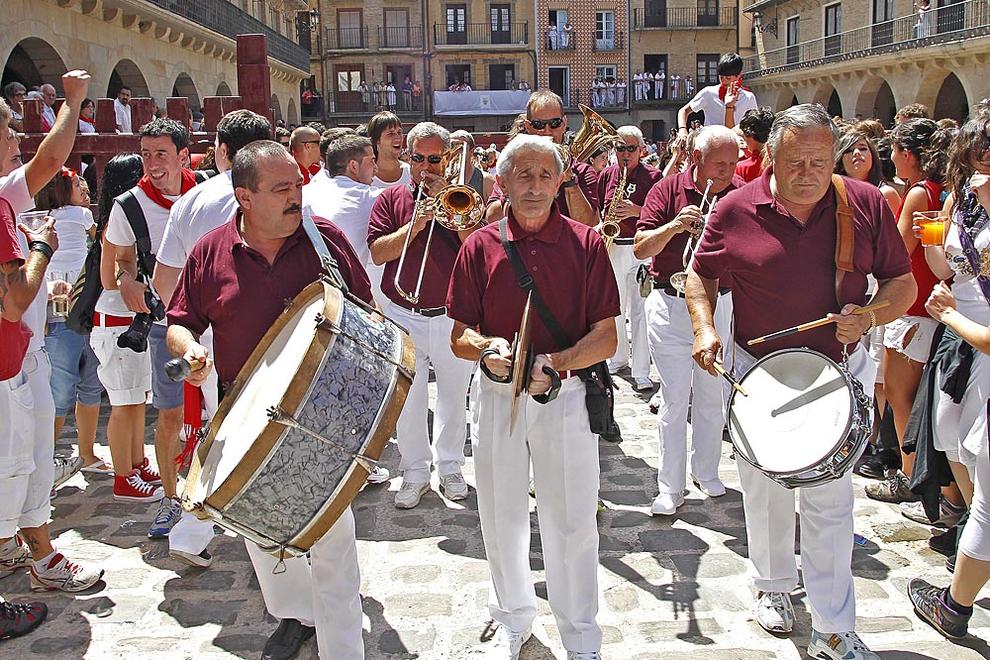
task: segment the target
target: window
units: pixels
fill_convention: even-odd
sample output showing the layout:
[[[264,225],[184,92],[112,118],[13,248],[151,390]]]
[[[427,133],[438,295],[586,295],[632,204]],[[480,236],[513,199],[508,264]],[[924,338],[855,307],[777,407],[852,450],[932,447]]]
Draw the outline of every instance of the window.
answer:
[[[506,4],[494,4],[490,6],[491,39],[493,44],[506,44],[511,43],[510,5]]]
[[[786,19],[786,37],[787,51],[786,58],[787,64],[794,64],[800,62],[799,33],[799,17],[795,16]]]
[[[607,50],[614,50],[616,46],[615,21],[615,16],[614,12],[608,11],[598,11],[596,14],[596,25],[595,36],[596,44],[595,49],[600,51]]]
[[[837,3],[824,7],[825,23],[825,35],[824,52],[825,56],[831,56],[841,53],[841,36],[838,35],[841,31],[841,3]]]
[[[577,36],[571,32],[565,36],[563,31],[565,27],[569,22],[568,10],[549,10],[547,29],[549,30],[550,26],[554,26],[557,31],[557,37],[547,34],[543,37],[546,39],[546,48],[550,50],[573,50]]]
[[[341,9],[337,11],[338,42],[335,46],[342,49],[349,48],[364,48],[362,10],[358,9]]]
[[[563,66],[552,66],[548,68],[548,78],[549,88],[563,99],[565,107],[574,107],[579,101],[578,97],[572,98],[570,88],[569,67]]]
[[[645,0],[644,17],[644,27],[667,27],[667,4],[666,0]]]
[[[871,29],[873,46],[880,46],[889,44],[893,42],[894,0],[872,0],[873,25]]]
[[[515,82],[515,64],[491,64],[489,67],[489,88],[492,90],[506,90],[513,89]]]
[[[382,34],[383,40],[382,47],[393,48],[406,48],[410,47],[409,23],[409,14],[407,9],[390,9],[386,8],[384,11],[384,29]]]
[[[601,80],[610,81],[616,81],[617,72],[616,65],[596,65],[595,70],[595,77]]]
[[[467,64],[450,64],[445,66],[446,82],[447,87],[460,83],[471,84],[471,65]]]
[[[697,87],[712,85],[718,83],[717,67],[720,56],[719,54],[698,54],[695,81]]]
[[[466,25],[466,5],[463,4],[459,5],[447,5],[445,9],[446,23],[446,32],[447,44],[467,44],[467,39],[466,34],[467,30]]]
[[[718,0],[697,0],[697,26],[718,26]]]

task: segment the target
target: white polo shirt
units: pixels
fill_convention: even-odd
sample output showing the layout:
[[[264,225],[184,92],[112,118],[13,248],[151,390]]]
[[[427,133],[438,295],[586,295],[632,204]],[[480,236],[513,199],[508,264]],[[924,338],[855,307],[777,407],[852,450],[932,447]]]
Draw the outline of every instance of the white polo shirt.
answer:
[[[161,244],[156,256],[159,263],[175,268],[182,268],[191,249],[202,236],[230,220],[238,208],[232,184],[231,173],[228,171],[217,175],[203,183],[196,186],[173,205],[166,224]]]
[[[125,133],[132,133],[131,106],[122,104],[120,100],[115,98],[114,103],[115,118],[116,124],[120,127],[118,132]]]
[[[392,182],[388,182],[381,180],[377,175],[373,180],[371,185],[372,189],[383,190],[396,185],[412,183],[411,168],[408,163],[402,162],[401,165],[401,174],[399,180]]]
[[[725,117],[725,104],[719,97],[719,84],[701,88],[688,104],[692,112],[705,111],[705,125],[724,125]],[[738,126],[747,111],[758,107],[757,100],[753,93],[744,89],[740,89],[734,112],[735,126]]]
[[[370,263],[370,249],[368,245],[368,226],[371,212],[374,202],[381,190],[354,180],[344,175],[330,177],[326,169],[322,169],[303,189],[303,204],[309,207],[314,215],[330,220],[342,230],[362,263],[366,265]]]

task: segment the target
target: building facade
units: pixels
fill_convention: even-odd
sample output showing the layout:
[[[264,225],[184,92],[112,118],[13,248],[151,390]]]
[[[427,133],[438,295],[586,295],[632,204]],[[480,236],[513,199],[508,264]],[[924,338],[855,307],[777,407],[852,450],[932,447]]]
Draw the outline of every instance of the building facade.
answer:
[[[757,53],[746,60],[746,80],[761,101],[779,110],[796,103],[816,102],[828,108],[831,114],[849,119],[875,117],[889,125],[897,108],[915,102],[929,106],[935,118],[950,117],[961,121],[970,113],[972,106],[990,94],[990,84],[985,67],[990,60],[990,5],[984,0],[932,0],[927,9],[919,9],[912,0],[760,0],[743,8],[755,25]]]
[[[188,96],[191,110],[201,109],[204,96],[237,95],[237,77],[235,39],[237,34],[260,33],[267,36],[274,117],[293,123],[300,121],[299,86],[309,75],[309,52],[298,42],[297,13],[307,8],[304,0],[124,0],[4,0],[5,27],[0,37],[0,57],[5,63],[2,84],[15,80],[29,87],[51,82],[60,91],[60,76],[69,69],[84,68],[92,74],[91,97],[114,97],[122,85],[130,86],[134,97],[153,97],[163,108],[165,97]]]

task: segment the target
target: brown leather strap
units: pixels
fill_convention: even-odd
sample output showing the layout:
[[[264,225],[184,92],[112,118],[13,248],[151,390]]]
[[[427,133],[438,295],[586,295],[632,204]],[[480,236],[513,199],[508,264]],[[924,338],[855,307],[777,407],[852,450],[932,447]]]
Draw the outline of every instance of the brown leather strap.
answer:
[[[836,193],[836,239],[835,254],[836,276],[836,298],[841,308],[843,304],[841,297],[841,284],[845,273],[854,271],[854,247],[855,243],[853,210],[849,204],[844,181],[840,175],[832,174],[832,183]]]

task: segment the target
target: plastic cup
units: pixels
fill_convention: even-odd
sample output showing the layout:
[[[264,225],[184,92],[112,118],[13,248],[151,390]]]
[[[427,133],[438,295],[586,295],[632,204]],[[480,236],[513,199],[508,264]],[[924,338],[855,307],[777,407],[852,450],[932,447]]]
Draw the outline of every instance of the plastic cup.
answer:
[[[929,211],[927,212],[919,212],[920,219],[918,224],[921,228],[921,244],[926,247],[939,246],[944,245],[946,218],[941,211]]]
[[[28,212],[24,212],[18,215],[18,221],[27,227],[32,232],[39,230],[46,222],[48,215],[48,211],[32,211]]]

